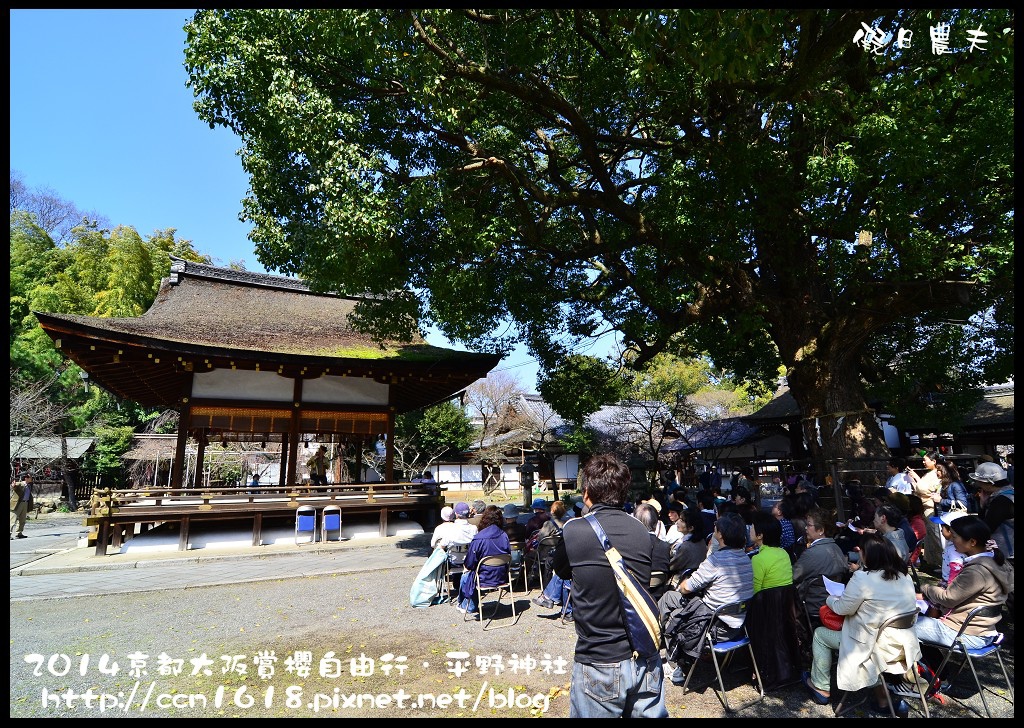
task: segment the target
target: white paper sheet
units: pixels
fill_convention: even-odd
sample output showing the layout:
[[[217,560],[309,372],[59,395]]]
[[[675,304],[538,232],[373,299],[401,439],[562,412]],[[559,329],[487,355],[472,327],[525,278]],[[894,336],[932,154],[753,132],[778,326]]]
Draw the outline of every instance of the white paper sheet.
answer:
[[[830,596],[841,596],[845,590],[845,585],[839,582],[834,581],[823,575],[822,577],[825,588]]]

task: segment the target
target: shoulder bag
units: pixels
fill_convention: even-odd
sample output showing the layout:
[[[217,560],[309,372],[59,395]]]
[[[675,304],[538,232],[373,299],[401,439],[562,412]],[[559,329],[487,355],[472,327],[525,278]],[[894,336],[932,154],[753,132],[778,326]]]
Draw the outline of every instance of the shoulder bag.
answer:
[[[844,623],[845,617],[834,612],[827,604],[823,604],[819,609],[819,617],[822,625],[831,630],[841,631]]]
[[[661,625],[659,621],[657,604],[642,581],[627,567],[622,557],[610,543],[606,533],[593,514],[589,514],[584,517],[593,529],[604,550],[613,571],[619,591],[621,609],[629,640],[635,657],[649,658],[660,654],[662,639]]]

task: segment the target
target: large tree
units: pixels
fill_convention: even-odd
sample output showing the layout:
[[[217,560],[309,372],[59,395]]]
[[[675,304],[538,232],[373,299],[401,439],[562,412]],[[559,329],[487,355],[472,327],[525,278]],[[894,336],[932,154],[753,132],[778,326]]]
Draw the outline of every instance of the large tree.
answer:
[[[950,348],[981,342],[985,353],[962,383],[1012,372],[1013,154],[1013,12],[1008,10],[432,10],[202,10],[187,25],[186,65],[201,119],[236,131],[252,189],[242,207],[263,265],[307,278],[315,288],[376,296],[364,309],[363,325],[382,335],[400,334],[416,324],[435,324],[453,341],[501,350],[521,338],[547,369],[554,369],[580,339],[616,330],[639,367],[662,351],[685,355],[702,351],[741,377],[772,381],[783,364],[816,458],[884,453],[884,440],[866,405],[865,381],[908,368],[907,331],[932,342],[940,364],[919,377],[945,379],[956,366]],[[950,337],[931,336],[945,322],[971,320]]]
[[[27,189],[13,171],[11,175],[9,348],[11,365],[11,419],[15,424],[26,405],[18,400],[27,392],[46,404],[45,411],[61,416],[44,418],[35,424],[31,434],[46,435],[88,434],[97,438],[97,444],[84,469],[104,477],[121,475],[121,455],[128,449],[133,429],[159,414],[140,407],[137,403],[122,401],[96,387],[83,386],[80,369],[61,356],[34,316],[33,311],[128,317],[144,314],[155,298],[162,278],[170,274],[170,254],[202,262],[210,260],[193,249],[191,241],[175,238],[175,229],[157,230],[144,241],[132,227],[119,226],[112,230],[100,229],[98,220],[80,220],[61,241],[55,235],[63,220],[44,216],[36,203],[42,199],[60,199],[53,193]],[[70,503],[74,505],[74,492],[67,461],[61,467],[67,481]],[[75,206],[62,201],[71,210]]]

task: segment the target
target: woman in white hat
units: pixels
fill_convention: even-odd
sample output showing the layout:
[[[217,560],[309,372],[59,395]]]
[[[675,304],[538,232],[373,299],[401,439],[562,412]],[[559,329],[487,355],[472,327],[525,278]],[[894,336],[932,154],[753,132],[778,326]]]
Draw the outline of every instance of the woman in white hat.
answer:
[[[995,463],[983,462],[969,476],[978,488],[981,515],[992,532],[993,537],[1004,556],[1012,561],[1014,556],[1014,487],[1009,481],[1005,470]]]

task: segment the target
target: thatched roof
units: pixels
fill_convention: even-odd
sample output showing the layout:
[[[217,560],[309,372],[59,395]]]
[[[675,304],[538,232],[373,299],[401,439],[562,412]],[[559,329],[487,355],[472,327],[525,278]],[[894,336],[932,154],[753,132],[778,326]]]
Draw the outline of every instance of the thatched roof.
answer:
[[[308,379],[325,374],[372,378],[391,387],[390,403],[400,413],[436,403],[483,377],[501,360],[500,355],[465,352],[431,346],[418,336],[409,342],[385,342],[383,348],[350,327],[349,320],[358,298],[312,292],[301,280],[210,266],[174,259],[170,277],[163,281],[153,305],[139,317],[114,318],[35,312],[40,324],[62,352],[82,367],[97,384],[121,397],[147,406],[177,409],[192,374],[221,369],[275,371],[286,377]]]
[[[783,385],[778,388],[772,400],[755,412],[742,418],[746,422],[759,425],[776,424],[784,424],[798,420],[800,416],[800,408],[787,386]]]
[[[143,316],[127,318],[104,318],[76,315],[52,315],[56,318],[112,333],[177,343],[186,346],[214,347],[265,354],[298,354],[312,356],[366,359],[403,358],[420,349],[431,350],[419,336],[408,344],[391,343],[383,351],[368,337],[353,330],[347,322],[358,299],[313,293],[296,279],[219,268],[181,261],[175,264],[170,278],[164,279],[152,307]]]
[[[1008,384],[986,388],[983,397],[965,419],[963,429],[967,431],[984,429],[1008,427],[1013,430],[1014,420],[1014,384]]]

